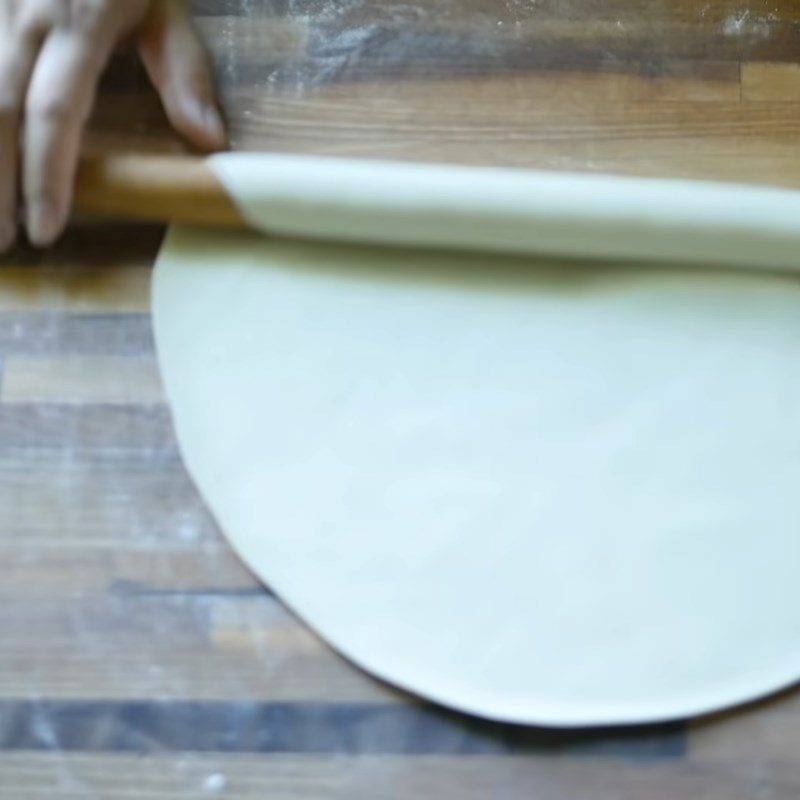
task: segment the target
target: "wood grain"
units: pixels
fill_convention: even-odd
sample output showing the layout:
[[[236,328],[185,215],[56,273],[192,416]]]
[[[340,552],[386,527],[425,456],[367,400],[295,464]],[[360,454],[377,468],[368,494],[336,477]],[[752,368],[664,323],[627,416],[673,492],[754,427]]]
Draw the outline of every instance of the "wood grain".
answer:
[[[179,759],[112,755],[90,756],[69,754],[57,760],[42,754],[9,754],[0,760],[8,791],[27,800],[45,800],[62,791],[68,776],[72,783],[68,793],[55,795],[72,798],[96,795],[105,798],[192,798],[213,795],[214,786],[219,796],[258,800],[268,797],[332,800],[399,800],[410,797],[457,797],[461,800],[482,800],[486,798],[533,797],[537,800],[563,800],[567,798],[590,798],[594,800],[640,800],[663,797],[675,800],[754,800],[767,797],[773,800],[793,800],[800,789],[796,776],[786,764],[778,764],[756,776],[746,777],[733,765],[684,769],[679,764],[654,762],[629,765],[596,760],[535,757],[474,756],[470,757],[369,755],[357,756],[305,756],[279,755],[239,756],[198,754]]]
[[[80,224],[52,251],[40,254],[22,246],[0,265],[0,659],[0,798],[338,798],[534,798],[546,800],[796,800],[800,795],[800,697],[795,691],[743,710],[687,724],[628,731],[559,732],[488,725],[412,702],[345,663],[251,576],[227,546],[183,468],[156,374],[149,316],[149,277],[163,231],[145,226]],[[800,187],[800,10],[795,0],[535,0],[370,0],[204,0],[193,3],[199,26],[210,43],[235,148],[710,178]],[[86,147],[90,152],[182,153],[186,148],[167,128],[157,97],[130,53],[120,53],[105,79]]]
[[[166,403],[157,365],[154,358],[99,356],[71,356],[63,354],[57,357],[12,357],[5,362],[0,402],[11,404],[59,403],[128,404],[133,403],[144,406]]]

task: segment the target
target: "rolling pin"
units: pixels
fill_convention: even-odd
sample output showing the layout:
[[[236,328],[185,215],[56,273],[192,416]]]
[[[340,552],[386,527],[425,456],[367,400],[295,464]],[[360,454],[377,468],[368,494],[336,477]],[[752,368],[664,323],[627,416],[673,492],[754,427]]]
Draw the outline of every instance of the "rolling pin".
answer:
[[[79,171],[76,208],[92,215],[233,229],[251,228],[269,235],[303,240],[563,258],[637,264],[660,263],[800,272],[800,194],[797,190],[703,181],[670,180],[484,167],[468,167],[260,153],[224,153],[208,160],[183,156],[110,155],[84,159]]]
[[[79,167],[76,186],[75,208],[78,213],[94,216],[162,223],[178,223],[208,227],[243,228],[248,225],[239,210],[203,158],[189,156],[129,155],[84,156]]]

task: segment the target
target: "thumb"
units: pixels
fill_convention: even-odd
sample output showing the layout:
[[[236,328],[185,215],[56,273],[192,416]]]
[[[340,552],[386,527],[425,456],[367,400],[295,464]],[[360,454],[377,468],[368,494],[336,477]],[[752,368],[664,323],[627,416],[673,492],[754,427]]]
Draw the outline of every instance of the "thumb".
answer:
[[[225,127],[216,104],[214,81],[208,57],[183,2],[156,2],[140,34],[139,47],[141,58],[150,77],[161,97],[166,114],[174,128],[197,146],[210,150],[222,148],[226,145]]]

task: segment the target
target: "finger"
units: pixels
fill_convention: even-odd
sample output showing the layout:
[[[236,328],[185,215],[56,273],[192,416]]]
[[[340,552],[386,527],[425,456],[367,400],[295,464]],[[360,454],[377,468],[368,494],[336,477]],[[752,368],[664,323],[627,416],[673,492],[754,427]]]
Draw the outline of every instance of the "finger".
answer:
[[[207,54],[182,3],[166,2],[158,5],[142,31],[140,42],[140,53],[146,68],[161,97],[167,115],[172,125],[193,143],[207,149],[219,149],[226,145],[225,127],[216,103],[216,94],[213,75]]]
[[[17,227],[19,163],[19,132],[25,95],[41,44],[41,36],[33,29],[12,29],[10,25],[4,25],[0,37],[0,253],[11,247],[16,239]]]
[[[22,174],[28,236],[33,244],[40,246],[49,245],[60,235],[68,218],[83,129],[92,107],[100,74],[110,53],[113,41],[105,42],[65,28],[58,28],[50,35],[43,47],[33,73],[26,103]]]

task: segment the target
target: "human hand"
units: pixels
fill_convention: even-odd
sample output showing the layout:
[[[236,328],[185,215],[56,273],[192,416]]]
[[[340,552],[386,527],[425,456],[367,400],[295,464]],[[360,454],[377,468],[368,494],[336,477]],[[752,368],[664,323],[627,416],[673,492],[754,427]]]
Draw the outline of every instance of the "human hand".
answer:
[[[195,32],[184,1],[175,0],[0,0],[0,252],[9,248],[15,240],[20,206],[31,243],[46,247],[58,237],[67,223],[84,127],[94,104],[98,82],[117,44],[132,34],[136,39],[143,62],[160,95],[167,114],[174,127],[196,145],[212,150],[225,144],[224,126],[216,107],[212,75],[205,52]]]

